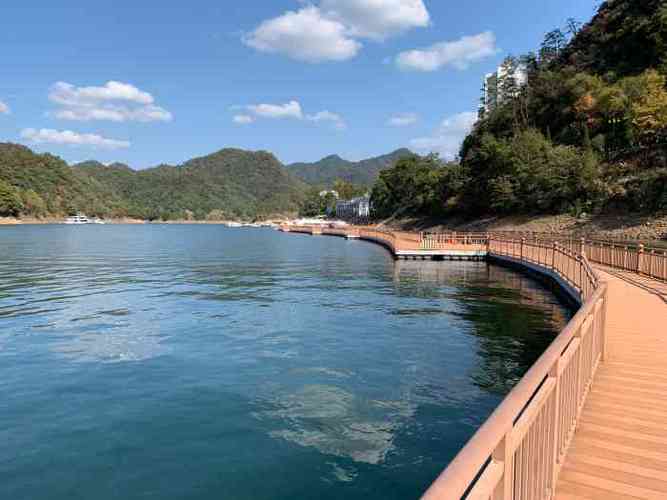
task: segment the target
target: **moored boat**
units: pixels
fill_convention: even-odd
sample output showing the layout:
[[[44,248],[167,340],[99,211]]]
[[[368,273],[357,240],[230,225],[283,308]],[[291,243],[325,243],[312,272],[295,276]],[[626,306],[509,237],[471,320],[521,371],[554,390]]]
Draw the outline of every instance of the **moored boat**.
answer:
[[[74,224],[78,225],[83,224],[90,224],[91,222],[89,218],[85,215],[81,213],[77,213],[76,215],[68,216],[65,221],[65,224]]]

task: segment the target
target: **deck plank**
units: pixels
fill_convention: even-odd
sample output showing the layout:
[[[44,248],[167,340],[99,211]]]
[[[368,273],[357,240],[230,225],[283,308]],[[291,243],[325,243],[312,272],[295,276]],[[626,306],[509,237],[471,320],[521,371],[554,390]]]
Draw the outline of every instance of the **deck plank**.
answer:
[[[667,498],[667,303],[664,298],[667,285],[628,273],[597,268],[601,278],[608,282],[607,356],[594,381],[557,484],[555,499],[564,500],[573,498],[604,499]]]

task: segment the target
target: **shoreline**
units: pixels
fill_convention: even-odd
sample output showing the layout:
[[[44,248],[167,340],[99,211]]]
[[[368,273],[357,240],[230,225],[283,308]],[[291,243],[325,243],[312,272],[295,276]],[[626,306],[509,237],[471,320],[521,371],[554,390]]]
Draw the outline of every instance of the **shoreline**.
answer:
[[[454,217],[443,218],[409,217],[384,221],[374,225],[379,229],[418,232],[520,232],[566,235],[577,237],[583,236],[601,239],[624,241],[640,241],[651,244],[659,243],[663,246],[667,240],[667,214],[610,214],[576,217],[568,215],[532,215],[482,216],[474,218]],[[184,220],[150,221],[127,217],[104,219],[106,224],[215,225],[246,223],[238,220]],[[40,218],[34,217],[0,217],[0,226],[64,224],[65,216]],[[293,223],[299,220],[282,217],[276,217],[260,222],[278,224]]]
[[[180,220],[158,221],[148,221],[139,219],[125,218],[116,218],[112,219],[104,219],[105,224],[112,225],[132,224],[136,225],[140,225],[144,224],[149,225],[176,225],[180,224],[185,225],[221,225],[233,223],[244,223],[240,221],[224,220]],[[28,218],[0,217],[0,226],[35,225],[64,225],[65,217],[53,218]],[[280,220],[276,221],[272,220],[267,222],[271,222],[275,224],[280,224],[285,221]]]
[[[42,218],[24,217],[20,218],[10,217],[0,217],[0,225],[10,226],[23,225],[54,225],[65,224],[65,217],[50,217]],[[120,218],[118,219],[105,219],[105,224],[143,224],[146,222],[138,219],[124,218]]]

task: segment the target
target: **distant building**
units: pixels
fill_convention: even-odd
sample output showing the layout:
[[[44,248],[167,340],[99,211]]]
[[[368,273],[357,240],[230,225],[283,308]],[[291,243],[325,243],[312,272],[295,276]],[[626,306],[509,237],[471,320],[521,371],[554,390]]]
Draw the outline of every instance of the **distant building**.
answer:
[[[320,198],[321,198],[325,197],[330,194],[336,199],[340,198],[339,197],[339,195],[337,191],[333,190],[324,190],[319,193]]]
[[[484,83],[482,88],[481,111],[488,113],[489,112],[496,107],[498,100],[498,86],[497,81],[498,79],[497,72],[489,73],[484,76]]]
[[[526,66],[521,64],[514,65],[509,63],[510,60],[506,60],[495,72],[487,74],[484,77],[480,110],[480,115],[489,113],[505,100],[510,97],[508,88],[513,89],[521,89],[527,82],[528,78]],[[508,81],[509,77],[513,80]]]
[[[339,200],[336,204],[336,217],[343,220],[354,222],[364,222],[368,220],[370,216],[370,198],[367,196],[361,197],[350,200]]]

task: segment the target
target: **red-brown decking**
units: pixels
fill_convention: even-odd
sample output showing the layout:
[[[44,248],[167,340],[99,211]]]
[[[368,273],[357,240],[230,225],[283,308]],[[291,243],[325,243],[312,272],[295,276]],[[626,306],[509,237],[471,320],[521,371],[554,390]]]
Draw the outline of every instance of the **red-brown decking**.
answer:
[[[556,498],[560,500],[589,499],[667,499],[667,283],[642,277],[634,273],[599,267],[597,270],[602,280],[608,281],[608,302],[606,331],[607,345],[607,359],[600,365],[580,418],[575,435],[557,483]]]

